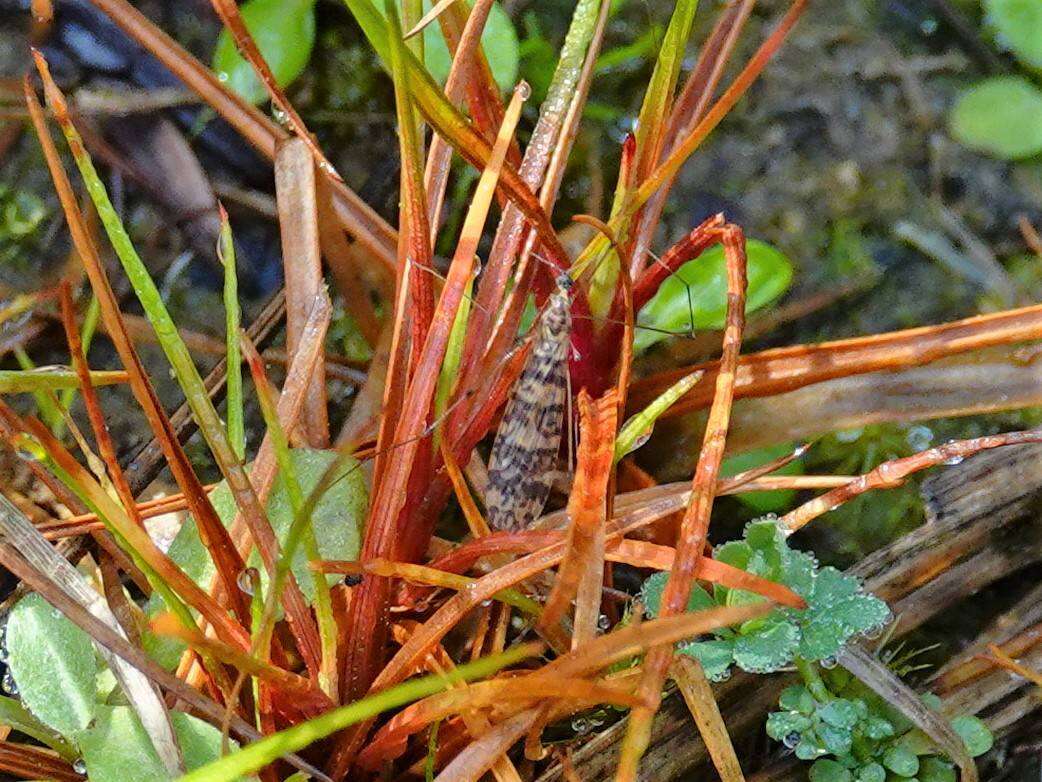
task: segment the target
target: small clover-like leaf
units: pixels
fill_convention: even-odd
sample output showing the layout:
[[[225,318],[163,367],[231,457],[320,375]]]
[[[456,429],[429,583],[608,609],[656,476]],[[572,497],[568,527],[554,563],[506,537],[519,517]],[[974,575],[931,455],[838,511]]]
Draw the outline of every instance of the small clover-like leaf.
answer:
[[[873,596],[861,592],[859,583],[854,577],[848,576],[831,567],[825,567],[818,572],[813,594],[805,611],[796,613],[803,635],[799,654],[809,660],[819,660],[835,656],[850,637],[877,629],[890,619],[890,611],[884,602]]]
[[[987,726],[978,718],[968,715],[961,715],[951,720],[951,727],[962,739],[971,757],[977,757],[989,751],[993,747],[994,738]]]
[[[886,776],[886,772],[883,766],[878,763],[873,762],[863,766],[857,771],[856,782],[885,782]]]
[[[831,753],[835,755],[841,755],[845,754],[851,750],[852,742],[852,736],[849,729],[835,727],[828,725],[823,725],[819,727],[818,732],[826,749]]]
[[[952,764],[936,756],[921,758],[920,766],[917,776],[920,782],[956,782],[957,778],[956,772]]]
[[[894,727],[890,721],[880,717],[870,717],[864,724],[864,733],[867,738],[878,741],[893,737],[895,733]]]
[[[646,614],[651,618],[656,618],[660,612],[662,595],[669,576],[668,572],[660,571],[649,576],[642,585],[641,598]],[[716,603],[710,595],[696,584],[691,591],[687,608],[688,613],[715,607]]]
[[[707,678],[711,681],[721,681],[728,677],[730,667],[734,661],[733,642],[729,640],[715,639],[716,640],[689,642],[678,646],[677,651],[695,658],[700,662]]]
[[[846,768],[834,760],[827,759],[823,759],[815,762],[811,767],[809,774],[809,778],[810,782],[853,782],[854,778],[851,772]]]
[[[799,712],[808,715],[814,712],[815,706],[815,702],[812,695],[806,687],[799,685],[795,685],[786,688],[781,694],[779,698],[779,706],[786,710]]]
[[[895,745],[887,749],[883,757],[883,765],[888,769],[899,776],[908,777],[912,777],[918,772],[919,766],[919,761],[918,756],[903,746]]]
[[[796,757],[802,760],[814,760],[828,754],[828,750],[815,740],[804,737],[797,745],[795,749],[795,753]]]
[[[800,634],[797,626],[785,621],[776,621],[767,624],[755,632],[741,635],[734,639],[733,654],[735,663],[743,670],[756,673],[764,673],[776,671],[788,664],[800,643]]]
[[[789,711],[782,712],[772,712],[768,717],[766,725],[766,733],[772,738],[778,741],[783,741],[793,733],[802,733],[811,727],[812,721],[808,716]]]
[[[832,726],[849,729],[854,727],[859,720],[858,709],[853,701],[839,698],[829,702],[818,709],[817,714],[822,721]]]

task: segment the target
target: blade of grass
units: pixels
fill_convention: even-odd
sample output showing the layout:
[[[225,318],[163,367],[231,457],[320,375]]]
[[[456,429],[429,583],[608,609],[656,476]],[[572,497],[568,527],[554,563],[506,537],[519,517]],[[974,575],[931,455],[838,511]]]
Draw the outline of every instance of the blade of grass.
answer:
[[[521,644],[509,651],[460,666],[446,675],[430,675],[393,687],[327,713],[307,722],[282,731],[252,744],[184,776],[180,782],[229,782],[257,770],[290,752],[301,749],[344,728],[447,688],[455,683],[487,677],[506,667],[536,655],[540,652],[539,644]]]
[[[374,492],[361,558],[386,556],[400,550],[405,558],[411,558],[410,549],[416,549],[417,556],[426,547],[427,539],[416,540],[419,545],[407,546],[400,540],[396,524],[406,502],[410,478],[427,424],[436,384],[453,324],[466,286],[473,275],[476,250],[510,141],[528,90],[525,84],[516,90],[508,109],[488,167],[483,172],[466,217],[461,235],[429,330],[402,404],[399,420],[393,430],[381,430],[381,438],[386,437],[386,431],[393,431],[393,440],[381,439],[377,447],[387,448],[389,443],[401,444],[388,455],[386,470]],[[349,625],[353,637],[373,638],[386,611],[387,584],[379,579],[367,578],[357,589],[352,601]],[[366,689],[373,678],[380,648],[358,648],[348,657],[352,688]]]
[[[724,226],[719,235],[727,260],[728,294],[720,373],[706,431],[692,483],[692,501],[684,515],[679,534],[675,560],[663,593],[661,615],[669,616],[685,612],[693,583],[693,574],[703,557],[719,471],[723,456],[730,419],[734,388],[734,378],[741,346],[745,317],[746,263],[744,234],[735,226]],[[656,707],[635,709],[631,713],[616,772],[616,782],[631,782],[636,779],[639,761],[648,745],[652,720],[660,702],[662,686],[673,650],[665,646],[652,649],[646,657],[640,692]]]
[[[595,636],[600,609],[600,588],[603,577],[606,495],[611,467],[612,443],[615,437],[617,404],[613,391],[593,403],[584,388],[578,395],[580,435],[575,478],[569,499],[568,512],[571,521],[567,533],[565,557],[558,569],[558,575],[539,620],[539,626],[544,629],[558,624],[578,592],[583,586],[585,601],[576,599],[576,613],[571,648]],[[596,606],[591,616],[587,609],[580,618],[580,609],[586,606],[590,596],[587,581],[587,572],[596,574]]]
[[[218,258],[224,267],[224,279],[223,294],[225,313],[226,339],[226,403],[227,433],[231,446],[240,460],[245,458],[246,441],[241,362],[239,347],[240,314],[234,242],[230,222],[223,205],[218,204],[221,226],[218,248]]]
[[[170,421],[166,416],[123,323],[117,302],[57,151],[48,131],[42,109],[26,76],[22,85],[30,116],[61,203],[74,245],[83,263],[99,305],[101,318],[127,372],[132,392],[143,411],[175,480],[184,493],[193,515],[197,521],[203,541],[216,563],[223,563],[225,558],[234,556],[234,549],[177,439]],[[247,617],[245,603],[234,584],[237,572],[227,572],[227,568],[217,568],[229,589],[231,605],[237,616],[245,622]],[[230,625],[225,632],[235,633]]]
[[[189,351],[181,338],[156,286],[111,203],[106,190],[68,114],[65,99],[49,75],[44,57],[34,50],[37,67],[43,80],[48,101],[67,139],[75,161],[107,234],[138,299],[150,321],[202,433],[244,516],[268,573],[273,573],[279,548],[264,508],[258,500],[243,465],[236,455]],[[301,654],[316,668],[319,660],[317,635],[304,599],[295,583],[291,580],[286,592],[286,611]],[[222,574],[233,580],[238,574]]]
[[[699,661],[689,655],[676,655],[671,664],[670,673],[695,721],[699,731],[722,782],[744,782],[745,778],[716,700]]]
[[[285,485],[294,517],[285,539],[274,576],[271,580],[264,604],[261,621],[254,634],[254,648],[266,657],[276,614],[298,545],[303,541],[309,562],[317,562],[320,558],[310,516],[301,513],[304,500],[299,478],[291,454],[287,436],[279,419],[273,391],[265,373],[259,354],[246,336],[242,333],[243,346],[259,400],[264,420],[274,448],[280,474]],[[338,697],[338,687],[336,675],[337,647],[337,626],[333,614],[329,586],[325,578],[316,574],[312,577],[315,599],[315,608],[322,654],[319,676],[320,688],[335,702]]]
[[[632,162],[632,178],[619,179],[620,192],[616,192],[611,218],[615,218],[618,211],[629,199],[630,182],[642,182],[659,160],[672,106],[681,64],[683,60],[699,0],[679,0],[675,6],[658,54],[637,120],[635,134],[635,155]],[[619,262],[625,262],[612,252],[599,264],[591,285],[590,296],[591,306],[595,314],[605,315],[615,297]],[[621,218],[612,224],[613,232],[622,237],[629,237],[629,222]]]
[[[30,391],[34,398],[38,411],[45,422],[52,431],[59,431],[63,425],[62,414],[57,400],[43,388],[37,388]],[[13,351],[22,373],[31,376],[38,371],[36,365],[21,346],[16,346]]]
[[[618,463],[625,456],[640,447],[650,435],[658,418],[701,379],[703,371],[695,371],[685,376],[671,386],[648,405],[645,409],[628,419],[619,432],[615,442],[614,463]]]
[[[284,141],[277,147],[275,162],[275,180],[282,248],[287,312],[286,339],[287,353],[292,356],[298,351],[301,335],[315,299],[324,285],[322,276],[316,190],[315,164],[311,152],[303,140],[297,138]],[[325,363],[321,354],[314,368],[300,426],[289,432],[294,441],[300,440],[315,448],[327,448],[329,441],[329,425],[327,411]]]
[[[38,368],[18,370],[0,370],[0,393],[15,393],[66,390],[74,390],[80,385],[76,371],[55,367],[38,367]],[[128,376],[125,371],[91,370],[89,374],[91,386],[109,386],[128,382]]]

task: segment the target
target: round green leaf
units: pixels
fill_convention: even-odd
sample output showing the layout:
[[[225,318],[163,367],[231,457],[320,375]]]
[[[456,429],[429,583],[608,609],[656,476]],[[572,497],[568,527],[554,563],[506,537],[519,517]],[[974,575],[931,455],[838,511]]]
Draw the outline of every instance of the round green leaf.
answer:
[[[931,756],[922,759],[918,773],[919,782],[956,782],[957,775],[952,764],[938,757]]]
[[[778,741],[782,741],[792,733],[801,733],[811,727],[811,720],[807,716],[792,712],[773,712],[768,715],[766,729],[767,735]]]
[[[494,78],[501,90],[506,91],[512,89],[517,81],[520,57],[519,41],[511,19],[499,3],[495,2],[492,6],[481,37],[482,46]],[[443,85],[448,77],[452,59],[438,22],[433,22],[424,29],[424,55],[425,63],[432,76]],[[430,8],[428,2],[424,8]]]
[[[890,747],[883,756],[883,763],[885,767],[899,776],[910,777],[914,776],[918,772],[919,766],[919,761],[918,756],[903,746],[896,745]]]
[[[999,44],[1010,49],[1021,62],[1030,68],[1042,69],[1042,4],[1035,0],[984,0],[984,7],[988,26],[994,31]]]
[[[818,717],[824,722],[835,727],[852,728],[859,720],[858,711],[853,702],[845,699],[836,699],[824,705],[817,711]]]
[[[677,646],[677,653],[686,654],[698,660],[701,664],[708,681],[723,681],[730,677],[729,669],[734,659],[732,641],[717,639],[708,641],[688,642]]]
[[[280,87],[286,87],[303,72],[309,62],[315,39],[314,0],[248,0],[238,8],[246,26]],[[251,65],[242,58],[227,28],[223,28],[219,36],[212,63],[212,69],[226,86],[249,102],[256,104],[268,100],[268,94]]]
[[[954,138],[965,145],[1003,159],[1015,160],[1032,156],[1042,152],[1042,92],[1025,78],[1018,76],[1002,76],[983,80],[964,92],[959,98],[950,115],[950,129]]]
[[[633,349],[639,353],[674,334],[689,332],[693,329],[717,329],[723,327],[726,313],[726,263],[722,246],[717,245],[709,249],[698,258],[682,265],[675,273],[663,281],[655,295],[639,311]],[[748,267],[747,312],[752,312],[768,304],[788,289],[793,273],[792,264],[784,254],[765,242],[750,238],[746,244]]]
[[[95,652],[90,637],[34,592],[23,598],[12,610],[7,626],[6,642],[9,656],[8,666],[20,693],[24,706],[39,720],[64,736],[70,736],[87,727],[95,713],[96,703],[95,679],[97,671]]]
[[[338,477],[318,503],[311,519],[320,554],[326,559],[339,560],[357,559],[367,503],[367,493],[362,471],[357,468],[358,462],[349,458],[340,469]],[[208,585],[215,571],[212,561],[201,541],[194,520],[188,518],[171,545],[169,555],[190,577],[202,586]],[[324,472],[337,457],[336,452],[310,449],[293,449],[292,456],[298,479],[305,497],[315,488]],[[284,541],[293,520],[293,513],[282,475],[276,479],[267,503],[268,518],[280,543]],[[236,503],[225,481],[221,481],[210,494],[213,505],[224,525],[230,525],[236,513]],[[300,546],[294,557],[292,570],[303,593],[310,602],[314,596],[314,585],[304,549]],[[254,551],[247,563],[260,570],[262,587],[266,589],[267,575],[258,552]],[[333,575],[326,577],[334,584],[339,577]]]
[[[885,782],[886,776],[886,771],[880,764],[872,762],[864,766],[859,770],[856,778],[858,782]]]
[[[129,707],[99,705],[96,719],[90,728],[80,733],[77,739],[91,782],[122,782],[130,778],[144,780],[171,780],[156,754],[155,750],[136,713]],[[176,711],[171,713],[171,722],[182,753],[186,768],[189,772],[221,757],[221,732],[216,728],[194,717]]]
[[[969,715],[955,717],[951,722],[952,728],[962,739],[969,754],[974,758],[987,752],[992,748],[994,739],[990,729],[979,719]]]
[[[792,447],[788,444],[780,444],[738,454],[724,460],[720,473],[722,477],[731,477],[740,473],[763,465],[775,459],[792,454]],[[735,495],[738,500],[758,514],[779,513],[790,508],[796,496],[796,490],[774,490],[772,491],[746,492]],[[797,458],[771,474],[780,476],[802,475],[804,471],[802,461]]]
[[[741,635],[734,640],[733,652],[735,663],[743,670],[754,673],[765,673],[775,671],[791,663],[794,654],[799,645],[800,637],[799,631],[792,623],[785,621],[777,621],[764,626],[752,633]]]

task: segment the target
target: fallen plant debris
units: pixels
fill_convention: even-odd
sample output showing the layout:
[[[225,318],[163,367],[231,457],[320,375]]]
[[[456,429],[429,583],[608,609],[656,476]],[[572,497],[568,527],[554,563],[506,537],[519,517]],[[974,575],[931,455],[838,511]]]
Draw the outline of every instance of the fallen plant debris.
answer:
[[[881,635],[926,620],[933,595],[962,599],[1012,560],[1018,569],[1042,558],[1033,538],[1006,560],[998,527],[978,533],[971,522],[920,528],[846,574],[791,544],[791,534],[867,492],[901,486],[912,474],[991,451],[1042,443],[1037,427],[950,441],[846,475],[784,474],[808,448],[777,443],[747,470],[724,469],[737,398],[763,397],[1042,338],[1038,304],[929,327],[742,354],[747,315],[783,294],[794,275],[790,260],[720,212],[694,224],[660,255],[653,252],[666,199],[684,164],[758,79],[808,6],[793,0],[726,86],[723,77],[755,3],[743,0],[722,6],[687,75],[682,75],[699,3],[681,0],[671,9],[633,131],[625,133],[610,214],[571,216],[591,232],[576,253],[563,241],[557,204],[612,12],[609,0],[578,0],[534,126],[527,127],[533,88],[521,80],[505,100],[482,31],[504,12],[490,0],[467,4],[344,0],[392,84],[401,179],[396,229],[384,222],[341,178],[284,90],[304,73],[315,42],[316,4],[212,1],[224,28],[211,71],[124,0],[91,1],[273,165],[284,288],[244,330],[234,218],[215,206],[224,339],[205,344],[226,358],[206,380],[120,205],[119,192],[95,166],[99,140],[69,102],[44,51],[33,48],[21,91],[75,250],[67,278],[0,311],[0,322],[30,312],[61,321],[69,366],[34,366],[26,348],[15,353],[22,369],[0,369],[0,395],[31,394],[0,402],[0,438],[63,511],[30,519],[29,501],[0,484],[0,564],[21,583],[4,622],[0,771],[29,779],[331,780],[417,777],[440,780],[587,778],[637,781],[671,738],[660,733],[674,685],[720,779],[735,782],[764,763],[731,740],[751,723],[802,762],[811,782],[976,781],[996,728],[903,681],[905,657],[870,647]],[[659,420],[706,409],[690,481],[661,485],[635,461]],[[1030,653],[1042,632],[1028,626],[937,678],[946,697],[1003,667],[1037,682],[1037,672],[1009,656]],[[710,544],[718,496],[780,490],[785,514],[758,516],[731,542]],[[642,372],[639,354],[697,330],[719,329],[719,358],[689,367]],[[106,414],[124,384],[150,428],[153,441],[128,461]],[[145,328],[162,352],[185,407],[168,415],[134,340]],[[445,78],[434,77],[419,31],[436,26],[452,54]],[[466,166],[473,185],[456,222],[447,222],[449,182]],[[333,328],[354,334],[368,350],[367,362],[335,354]],[[95,369],[89,346],[99,323],[119,366]],[[336,409],[329,388],[340,378],[359,386],[349,412]],[[147,521],[181,511],[176,533],[161,542]],[[171,482],[167,496],[142,500],[141,491],[165,467]],[[285,320],[285,349],[257,345]],[[727,693],[754,690],[738,720]],[[270,378],[266,358],[280,357],[282,385]],[[256,107],[270,99],[277,123]],[[679,758],[663,779],[688,770]],[[33,8],[45,25],[55,9]]]

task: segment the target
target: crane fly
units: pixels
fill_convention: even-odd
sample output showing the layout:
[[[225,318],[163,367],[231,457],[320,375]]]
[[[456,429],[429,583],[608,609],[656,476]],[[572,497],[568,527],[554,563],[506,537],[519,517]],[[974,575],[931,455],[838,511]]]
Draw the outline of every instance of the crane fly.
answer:
[[[535,342],[506,407],[492,447],[489,463],[486,502],[489,524],[495,530],[519,530],[529,527],[540,514],[546,502],[555,474],[554,468],[559,449],[568,390],[568,371],[567,360],[571,328],[570,293],[574,281],[563,273],[557,279],[557,285],[539,319]]]

